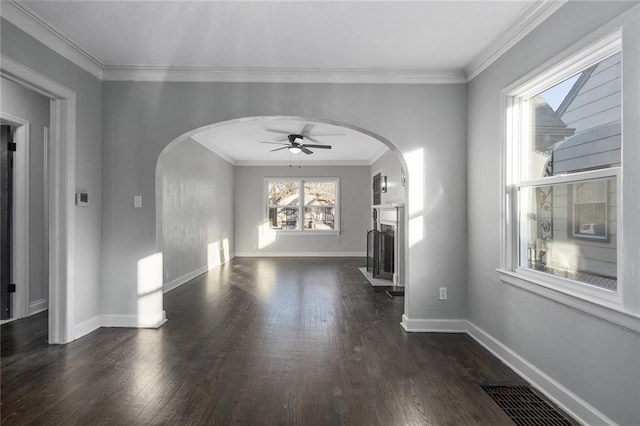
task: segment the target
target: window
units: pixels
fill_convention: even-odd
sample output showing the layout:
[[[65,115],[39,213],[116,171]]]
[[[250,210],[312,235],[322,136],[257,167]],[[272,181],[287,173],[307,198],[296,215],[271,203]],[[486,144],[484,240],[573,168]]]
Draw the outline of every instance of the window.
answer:
[[[618,240],[621,212],[620,179],[622,167],[622,136],[621,91],[622,87],[620,38],[617,34],[530,78],[505,91],[506,111],[505,204],[503,222],[506,229],[502,268],[555,289],[566,289],[594,300],[620,302],[618,278]]]
[[[339,193],[339,182],[337,178],[309,178],[299,179],[283,178],[279,179],[270,178],[265,180],[267,199],[267,220],[270,229],[281,231],[297,231],[319,233],[325,232],[334,233],[339,231],[339,211],[338,207]]]

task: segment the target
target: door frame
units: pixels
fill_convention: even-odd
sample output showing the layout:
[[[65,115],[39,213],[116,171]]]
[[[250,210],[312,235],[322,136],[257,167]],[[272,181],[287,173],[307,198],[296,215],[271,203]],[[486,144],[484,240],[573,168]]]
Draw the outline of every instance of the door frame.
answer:
[[[76,163],[75,159],[76,147],[76,92],[1,54],[0,67],[0,75],[12,81],[44,95],[50,99],[49,164],[49,243],[49,321],[48,340],[50,344],[63,344],[73,340],[73,292],[75,285],[74,267],[75,259],[75,221],[74,202]]]
[[[13,308],[13,317],[5,322],[29,316],[29,269],[28,265],[29,253],[29,156],[30,124],[28,120],[0,111],[0,122],[15,128],[14,141],[17,146],[14,156],[14,177],[13,228],[13,250],[14,256],[12,266],[15,283],[25,284],[16,286]]]

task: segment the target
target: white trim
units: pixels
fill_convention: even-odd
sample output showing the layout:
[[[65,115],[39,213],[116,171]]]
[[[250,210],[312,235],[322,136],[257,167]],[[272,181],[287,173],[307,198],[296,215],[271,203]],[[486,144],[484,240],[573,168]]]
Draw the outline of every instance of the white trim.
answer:
[[[369,166],[371,166],[377,161],[384,155],[388,152],[391,152],[389,148],[387,146],[383,146],[376,152],[374,154],[369,161]]]
[[[101,315],[101,327],[112,327],[135,328],[160,328],[167,320],[166,313],[163,309],[158,315],[149,315],[145,316],[141,315]]]
[[[99,79],[103,79],[103,65],[97,58],[63,35],[41,17],[24,5],[14,0],[3,1],[0,10],[0,15],[16,26],[20,29],[60,55]]]
[[[406,332],[422,332],[445,333],[466,333],[467,325],[466,327],[467,321],[463,319],[409,319],[406,314],[403,313],[401,325]]]
[[[13,263],[13,281],[16,285],[16,291],[14,299],[12,318],[16,319],[23,318],[29,315],[29,270],[30,249],[29,244],[29,225],[30,189],[29,180],[30,174],[29,170],[30,126],[29,121],[0,111],[0,119],[4,123],[16,128],[14,141],[17,145],[14,160],[14,194],[13,213],[13,250],[14,254]]]
[[[502,281],[525,288],[535,285],[547,288],[549,297],[561,303],[584,310],[586,305],[576,300],[584,300],[594,304],[601,304],[603,309],[617,311],[623,307],[624,281],[619,279],[616,292],[607,291],[584,284],[577,285],[573,281],[519,267],[518,189],[543,185],[556,185],[593,179],[615,177],[618,188],[617,195],[618,277],[623,267],[621,252],[623,248],[621,239],[624,234],[622,216],[622,171],[620,167],[616,167],[557,176],[531,179],[522,179],[520,166],[522,162],[521,151],[529,134],[526,130],[531,126],[527,122],[529,115],[524,113],[526,106],[525,101],[531,97],[620,51],[622,47],[622,33],[620,25],[610,25],[566,49],[505,88],[501,91],[501,122],[502,126],[500,208],[500,272]],[[562,297],[553,298],[553,289],[563,293]],[[607,319],[612,315],[603,314]]]
[[[610,29],[603,34],[603,31],[597,31],[561,52],[503,89],[503,96],[523,98],[529,98],[564,80],[620,51],[622,47],[622,28],[618,26],[614,29]]]
[[[346,252],[265,252],[256,251],[252,252],[237,252],[234,257],[366,257],[366,252],[344,251]],[[310,234],[312,237],[313,233]]]
[[[76,96],[75,92],[53,81],[39,73],[3,55],[0,61],[0,75],[37,91],[51,98],[50,117],[51,169],[52,189],[50,193],[49,220],[49,298],[50,302],[49,317],[49,343],[67,343],[73,340],[73,299],[75,259],[75,216],[73,195],[75,186],[76,106]]]
[[[226,153],[223,149],[214,143],[210,142],[201,134],[195,134],[191,136],[191,138],[202,145],[207,149],[211,151],[235,167],[237,164],[237,160],[232,157]]]
[[[594,316],[635,332],[640,334],[640,316],[632,313],[623,311],[620,305],[614,304],[607,305],[602,301],[597,299],[593,300],[585,296],[582,291],[575,291],[571,292],[570,289],[563,289],[550,286],[546,279],[545,280],[532,278],[521,273],[517,273],[505,270],[498,270],[499,275],[502,282],[522,289],[562,304],[580,311]]]
[[[29,303],[28,310],[28,314],[29,316],[48,310],[48,300],[46,299],[39,299],[39,300]]]
[[[467,321],[467,334],[528,382],[581,424],[590,425],[614,425],[613,421],[553,378],[482,329],[470,321]]]
[[[151,81],[162,82],[166,81],[183,82],[249,82],[272,83],[355,83],[378,84],[464,84],[467,80],[462,69],[429,70],[425,69],[357,69],[325,68],[225,68],[203,67],[175,67],[135,65],[131,66],[115,66],[107,65],[103,71],[103,81]]]
[[[508,51],[516,44],[548,18],[564,5],[569,0],[544,0],[540,1],[531,1],[523,11],[512,21],[511,25],[468,63],[464,68],[467,82],[471,81]]]
[[[205,265],[193,271],[183,275],[168,282],[163,285],[163,293],[166,293],[205,273],[210,269]]]
[[[92,332],[101,327],[102,319],[100,315],[97,315],[81,323],[74,326],[73,331],[73,338],[74,340],[84,336]]]

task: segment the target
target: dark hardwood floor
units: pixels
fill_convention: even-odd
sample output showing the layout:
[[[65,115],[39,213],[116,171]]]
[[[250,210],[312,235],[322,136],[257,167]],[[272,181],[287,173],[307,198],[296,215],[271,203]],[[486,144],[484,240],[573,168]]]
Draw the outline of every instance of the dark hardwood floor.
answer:
[[[3,424],[184,424],[415,425],[506,425],[512,422],[479,386],[483,384],[525,384],[519,377],[465,334],[405,333],[399,324],[403,310],[403,298],[389,299],[382,290],[371,287],[357,270],[364,260],[352,258],[238,258],[165,295],[165,307],[169,320],[160,330],[103,328],[65,346],[46,345],[46,313],[1,326],[1,420]]]

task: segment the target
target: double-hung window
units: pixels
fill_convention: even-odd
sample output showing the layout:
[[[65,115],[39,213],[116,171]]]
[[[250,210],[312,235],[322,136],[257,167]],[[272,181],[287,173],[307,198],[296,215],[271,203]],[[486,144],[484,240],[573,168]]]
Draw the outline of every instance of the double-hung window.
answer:
[[[334,233],[339,232],[339,180],[335,178],[266,178],[265,182],[266,194],[266,219],[269,229],[286,232],[327,233]]]
[[[505,231],[502,268],[531,282],[604,303],[620,304],[618,269],[621,257],[618,241],[621,222],[622,119],[621,106],[622,83],[620,34],[615,34],[567,59],[513,85],[504,92],[506,135],[504,166],[504,196],[503,223]]]

